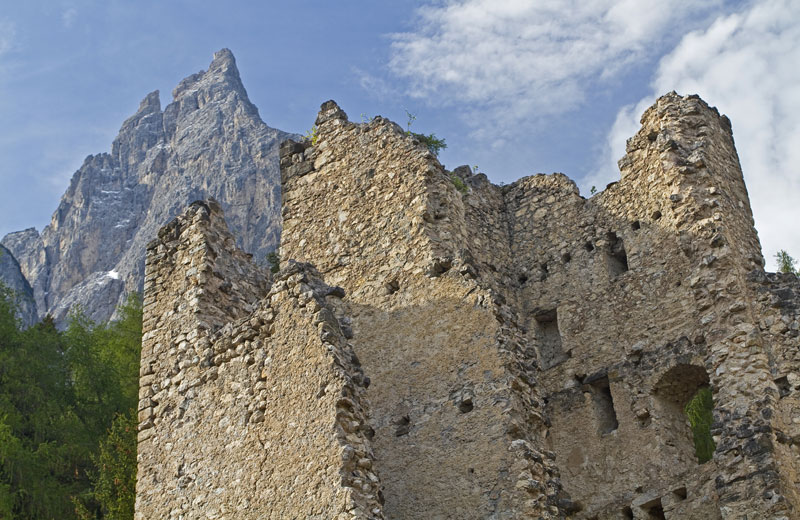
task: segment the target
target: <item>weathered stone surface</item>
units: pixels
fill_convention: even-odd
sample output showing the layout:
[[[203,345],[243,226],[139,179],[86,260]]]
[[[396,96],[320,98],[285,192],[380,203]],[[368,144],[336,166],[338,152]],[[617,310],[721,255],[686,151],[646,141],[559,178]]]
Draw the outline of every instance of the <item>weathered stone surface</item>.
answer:
[[[17,316],[23,327],[28,327],[37,321],[36,308],[33,296],[33,291],[23,275],[19,264],[9,250],[0,245],[0,280],[5,287],[13,291],[13,297],[17,307]]]
[[[294,263],[279,273],[269,290],[265,274],[235,247],[216,202],[196,203],[161,232],[148,248],[141,388],[136,518],[317,518],[322,519],[383,518],[379,498],[379,480],[375,473],[364,394],[365,378],[325,296],[337,293],[322,282],[313,267]]]
[[[347,472],[354,480],[340,482],[362,501],[346,510],[354,518],[798,519],[800,282],[794,276],[766,274],[728,120],[697,97],[671,93],[658,100],[642,117],[642,129],[631,140],[620,163],[622,178],[600,194],[585,200],[565,175],[535,175],[499,188],[464,167],[448,173],[428,151],[394,123],[378,117],[365,125],[350,122],[334,101],[321,105],[315,143],[287,141],[280,148],[284,271],[260,303],[220,306],[231,294],[259,302],[257,276],[246,269],[219,269],[212,285],[203,286],[191,267],[206,265],[200,244],[220,241],[221,232],[175,224],[153,243],[147,265],[143,397],[161,403],[150,394],[161,379],[175,388],[176,367],[187,366],[180,349],[204,353],[209,368],[266,347],[274,372],[243,368],[224,378],[211,370],[198,413],[248,418],[236,430],[202,416],[181,421],[178,400],[157,409],[147,400],[141,414],[140,475],[159,475],[158,480],[140,480],[139,505],[154,502],[156,492],[179,487],[181,477],[163,473],[186,457],[215,444],[214,438],[250,436],[251,425],[270,421],[258,402],[263,388],[278,410],[294,402],[293,417],[271,422],[270,433],[291,444],[297,438],[284,430],[284,420],[305,425],[314,440],[331,402],[307,409],[308,397],[318,380],[331,380],[329,369],[318,361],[316,335],[309,333],[308,311],[319,317],[316,333],[343,371],[338,371],[349,409],[359,411],[329,425],[357,435],[341,458],[370,473]],[[278,491],[267,497],[227,487],[221,493],[229,505],[247,499],[263,515],[336,517],[339,489],[324,478],[342,468],[330,445],[316,444],[317,459],[331,462],[307,465],[304,455],[275,459],[293,467],[264,485],[318,482],[317,510],[299,509],[297,496]],[[711,462],[697,464],[684,406],[699,387],[710,386],[715,397],[713,434],[717,448]],[[205,459],[226,476],[211,477],[208,486],[222,486],[251,453],[255,442],[212,453]],[[191,511],[181,491],[163,497],[158,509],[138,509],[141,518]],[[203,438],[190,447],[170,436],[201,429]],[[151,438],[172,439],[173,450],[151,451]],[[242,469],[241,478],[266,479],[260,469]],[[451,181],[457,175],[468,188],[463,194]]]
[[[183,80],[173,92],[173,100],[162,112],[157,90],[144,98],[136,114],[125,121],[109,152],[88,157],[74,176],[59,206],[41,236],[33,229],[8,235],[2,242],[19,259],[24,275],[33,287],[39,315],[51,314],[61,323],[72,304],[80,303],[89,316],[100,321],[107,319],[129,291],[142,290],[145,245],[159,229],[192,201],[214,196],[227,211],[229,222],[237,235],[238,245],[254,255],[260,261],[277,246],[280,233],[279,211],[280,197],[277,151],[279,143],[292,135],[271,128],[262,122],[255,106],[250,103],[230,51],[224,49],[216,53],[209,68]]]
[[[20,269],[23,275],[32,287],[35,305],[34,314],[38,314],[40,309],[46,309],[44,297],[46,291],[47,271],[46,255],[43,243],[39,234],[35,228],[29,228],[22,231],[11,233],[5,236],[0,243],[10,251],[20,263]],[[6,277],[0,276],[0,280],[6,281]]]

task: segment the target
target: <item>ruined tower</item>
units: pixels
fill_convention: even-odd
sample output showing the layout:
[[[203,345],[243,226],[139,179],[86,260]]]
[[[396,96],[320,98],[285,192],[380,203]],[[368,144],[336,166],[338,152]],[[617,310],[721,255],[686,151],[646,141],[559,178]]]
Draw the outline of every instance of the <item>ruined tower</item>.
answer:
[[[760,248],[728,121],[698,98],[670,93],[648,109],[620,164],[622,179],[588,200],[565,175],[536,175],[499,188],[463,167],[448,173],[426,148],[386,118],[355,125],[333,101],[322,104],[314,142],[285,142],[281,149],[283,208],[282,269],[271,286],[243,253],[235,251],[217,206],[199,203],[161,232],[148,251],[142,372],[137,510],[138,518],[475,518],[690,519],[797,518],[800,513],[798,490],[798,322],[800,285],[795,277],[764,274]],[[711,461],[699,465],[683,407],[705,385],[713,390],[715,452]]]

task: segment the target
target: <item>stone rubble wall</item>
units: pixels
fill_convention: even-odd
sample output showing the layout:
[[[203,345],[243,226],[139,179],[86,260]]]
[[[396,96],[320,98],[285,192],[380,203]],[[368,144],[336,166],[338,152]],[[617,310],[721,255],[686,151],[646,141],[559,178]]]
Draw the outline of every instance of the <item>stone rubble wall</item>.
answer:
[[[497,292],[477,283],[475,261],[462,246],[471,232],[463,225],[466,212],[461,194],[433,155],[395,124],[379,117],[366,124],[352,124],[333,101],[322,105],[313,142],[286,142],[281,150],[284,203],[281,258],[313,262],[329,282],[342,286],[349,292],[341,312],[351,318],[354,348],[372,382],[368,394],[372,405],[376,464],[384,486],[385,512],[391,518],[559,518],[559,505],[569,508],[569,498],[563,494],[552,454],[542,449],[545,426],[533,372],[514,315]]]
[[[343,296],[341,289],[326,286],[312,267],[295,264],[279,273],[270,289],[266,277],[246,254],[236,250],[218,204],[213,201],[196,203],[164,229],[148,249],[142,362],[136,518],[287,518],[352,519],[383,518],[379,495],[379,480],[374,472],[367,409],[362,397],[365,378],[327,300]]]
[[[529,176],[507,186],[497,186],[465,166],[448,173],[426,148],[392,122],[380,117],[355,125],[332,100],[322,105],[312,140],[284,142],[280,151],[283,203],[282,270],[268,294],[264,276],[234,248],[217,208],[198,204],[163,231],[148,251],[143,356],[138,510],[141,518],[186,514],[198,505],[222,518],[254,516],[328,518],[458,518],[692,519],[798,518],[800,346],[800,284],[794,276],[766,274],[728,119],[696,97],[672,92],[648,109],[620,164],[622,179],[587,200],[564,174]],[[684,406],[704,386],[713,390],[715,452],[711,461],[698,463]],[[231,482],[213,497],[205,489]]]
[[[761,318],[759,324],[763,340],[770,348],[770,370],[772,378],[778,389],[778,401],[771,413],[771,425],[775,432],[774,447],[783,489],[791,491],[790,501],[794,504],[800,504],[800,424],[800,280],[795,274],[772,274],[757,270],[750,273],[749,281],[753,291],[758,295],[757,302]]]
[[[472,294],[484,294],[506,333],[494,333],[501,366],[515,375],[513,386],[526,390],[507,394],[521,419],[522,436],[539,450],[554,449],[566,494],[554,488],[551,497],[562,497],[562,511],[583,518],[646,515],[659,509],[670,518],[736,518],[744,513],[777,517],[795,509],[793,488],[780,484],[784,464],[773,457],[775,433],[768,418],[776,395],[768,362],[770,356],[758,330],[760,311],[751,303],[756,296],[746,285],[747,272],[764,267],[728,120],[696,97],[670,93],[644,114],[640,131],[629,142],[627,155],[620,161],[622,179],[591,199],[581,197],[573,182],[561,174],[531,176],[501,188],[463,167],[448,173],[397,126],[379,118],[363,126],[350,123],[334,103],[323,104],[315,143],[286,143],[281,154],[285,198],[282,256],[313,262],[351,292],[350,310],[356,323],[363,313],[352,304],[395,308],[425,302],[449,281],[475,286]],[[706,465],[698,465],[683,407],[696,389],[708,385],[714,390],[716,457]],[[396,351],[380,345],[416,343],[393,322],[381,323],[372,313],[361,319],[365,328],[391,328],[378,343],[356,336],[356,349],[384,351],[367,367],[377,384],[381,377],[397,377],[385,368],[397,362]],[[392,475],[385,475],[388,514],[411,514],[403,505],[393,510]],[[544,345],[540,330],[555,319],[556,347]],[[376,416],[394,414],[390,397],[376,400]],[[382,446],[388,463],[400,442],[388,438]],[[452,174],[460,177],[469,188],[463,195],[449,181]],[[598,429],[601,421],[617,422],[609,432]],[[468,320],[455,311],[451,328]],[[548,410],[525,415],[546,401]],[[511,349],[500,336],[518,338]],[[748,487],[750,478],[760,481],[756,488]]]
[[[627,156],[622,160],[623,184],[631,177],[648,186],[652,174],[665,180],[667,191],[658,190],[669,198],[668,214],[677,234],[682,253],[689,259],[691,269],[680,281],[692,288],[694,300],[686,318],[700,319],[691,337],[701,337],[707,346],[704,363],[714,394],[714,425],[712,431],[717,447],[713,462],[720,467],[715,481],[722,518],[741,518],[745,516],[779,518],[797,511],[799,504],[792,500],[793,491],[782,486],[778,476],[783,470],[774,456],[774,433],[769,418],[778,395],[769,370],[769,353],[758,328],[759,319],[753,292],[747,288],[747,272],[764,267],[744,184],[733,142],[730,121],[695,96],[681,97],[673,93],[661,98],[642,118],[643,128],[629,143]]]

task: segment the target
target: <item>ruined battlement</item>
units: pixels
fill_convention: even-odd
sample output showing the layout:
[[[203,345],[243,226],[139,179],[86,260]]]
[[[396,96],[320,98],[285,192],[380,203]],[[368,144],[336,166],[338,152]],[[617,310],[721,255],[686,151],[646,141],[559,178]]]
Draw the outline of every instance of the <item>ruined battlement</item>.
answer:
[[[766,274],[728,119],[696,97],[669,93],[647,110],[620,163],[621,180],[587,200],[564,174],[534,175],[500,187],[464,166],[448,172],[426,148],[388,119],[353,124],[332,100],[321,105],[314,141],[286,141],[280,149],[283,199],[282,270],[270,288],[265,275],[234,247],[217,206],[198,203],[162,231],[148,249],[137,509],[138,517],[215,517],[691,519],[796,518],[800,510],[798,487],[800,430],[793,420],[799,408],[800,287],[796,278]],[[699,388],[709,386],[714,394],[713,460],[699,465],[683,407]]]

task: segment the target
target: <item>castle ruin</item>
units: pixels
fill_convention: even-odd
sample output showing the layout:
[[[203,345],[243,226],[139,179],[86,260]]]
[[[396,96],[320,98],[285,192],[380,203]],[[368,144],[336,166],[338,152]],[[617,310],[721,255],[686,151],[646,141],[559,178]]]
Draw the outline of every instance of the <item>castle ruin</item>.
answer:
[[[501,187],[463,167],[448,173],[425,147],[385,118],[353,124],[333,101],[321,105],[314,142],[286,142],[281,146],[282,207],[281,271],[273,278],[236,247],[215,201],[196,202],[147,246],[136,519],[518,519],[800,519],[800,283],[794,275],[766,274],[728,119],[696,97],[670,93],[648,109],[620,164],[621,180],[587,200],[564,174],[535,175]],[[709,462],[698,464],[684,406],[705,385],[713,391],[715,453]]]

